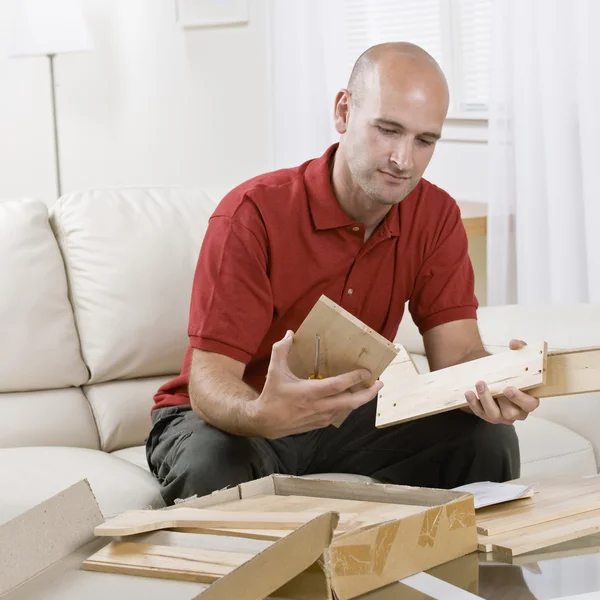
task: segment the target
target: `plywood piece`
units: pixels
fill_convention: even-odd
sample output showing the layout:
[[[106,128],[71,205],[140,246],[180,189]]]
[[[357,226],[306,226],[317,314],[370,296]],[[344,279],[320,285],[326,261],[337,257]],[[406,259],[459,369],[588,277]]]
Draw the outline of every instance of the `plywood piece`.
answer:
[[[530,390],[531,395],[541,398],[600,391],[600,347],[548,352],[546,382]]]
[[[164,578],[203,583],[211,583],[230,572],[254,556],[254,554],[236,552],[207,550],[195,548],[184,548],[160,545],[125,542],[112,542],[83,562],[81,567],[85,570]]]
[[[429,373],[419,375],[416,369],[411,371],[412,360],[406,351],[400,352],[381,377],[385,387],[379,393],[377,406],[376,427],[384,427],[468,406],[464,393],[468,390],[475,391],[475,382],[482,380],[486,382],[493,396],[500,396],[508,385],[525,390],[541,385],[545,381],[547,345],[544,341],[528,345],[518,350],[510,350]]]
[[[321,296],[296,332],[294,338],[288,361],[290,369],[297,377],[306,379],[314,372],[315,336],[320,335],[320,348],[319,371],[325,377],[331,377],[362,368],[368,369],[371,373],[371,377],[352,389],[352,391],[372,386],[397,354],[398,350],[395,345],[325,296]],[[348,413],[339,416],[334,425],[339,426]]]
[[[494,536],[479,536],[478,549],[483,552],[493,552],[503,559],[507,559],[550,546],[600,532],[600,509],[555,520]]]
[[[140,510],[128,511],[109,520],[95,528],[95,536],[127,536],[162,529],[189,527],[202,528],[274,529],[296,529],[320,515],[307,512],[299,513],[233,512],[188,508],[182,508],[169,511],[153,510]],[[354,523],[354,517],[348,522],[339,522],[340,529]]]

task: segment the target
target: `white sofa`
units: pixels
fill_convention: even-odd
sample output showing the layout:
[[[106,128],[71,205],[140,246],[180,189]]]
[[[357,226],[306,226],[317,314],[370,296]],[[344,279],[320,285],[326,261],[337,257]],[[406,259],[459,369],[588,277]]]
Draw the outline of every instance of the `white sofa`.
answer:
[[[45,204],[32,198],[0,200],[0,524],[81,479],[88,478],[106,517],[127,509],[162,506],[158,485],[147,469],[143,445],[149,429],[153,394],[162,382],[178,373],[187,343],[187,319],[192,278],[206,222],[216,202],[198,188],[129,188],[77,192],[59,199],[49,215]],[[537,416],[519,425],[524,475],[596,474],[600,448],[600,393],[570,398],[545,400]],[[484,340],[493,350],[505,350],[510,336],[533,340],[546,339],[552,347],[590,346],[600,342],[600,306],[508,308],[481,308],[479,315]],[[402,324],[397,341],[405,344],[422,370],[427,368],[420,337],[408,317]]]

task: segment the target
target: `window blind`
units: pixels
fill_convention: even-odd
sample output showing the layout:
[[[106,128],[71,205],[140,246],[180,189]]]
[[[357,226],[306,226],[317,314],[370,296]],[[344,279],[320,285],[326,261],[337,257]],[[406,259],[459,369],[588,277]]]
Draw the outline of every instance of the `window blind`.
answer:
[[[348,74],[359,55],[371,45],[389,41],[408,41],[421,46],[436,59],[444,71],[449,82],[451,99],[451,113],[484,113],[487,109],[488,80],[491,28],[491,0],[344,0],[344,27],[345,31]]]

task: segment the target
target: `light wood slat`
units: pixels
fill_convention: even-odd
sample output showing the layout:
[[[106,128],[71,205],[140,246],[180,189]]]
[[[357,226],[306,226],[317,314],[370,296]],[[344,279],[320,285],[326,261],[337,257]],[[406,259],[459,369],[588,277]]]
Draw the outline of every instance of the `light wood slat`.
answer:
[[[233,512],[188,508],[180,508],[167,511],[153,510],[128,511],[111,519],[95,528],[95,536],[125,536],[162,529],[187,527],[206,528],[273,529],[296,529],[323,513],[311,513],[307,512],[297,513]],[[348,521],[340,521],[339,528],[343,529],[350,525],[356,525],[354,516]]]
[[[81,567],[85,570],[108,572],[207,583],[211,583],[230,572],[253,557],[254,553],[245,553],[222,551],[209,551],[201,549],[126,542],[112,542],[83,562]]]
[[[511,508],[507,505],[507,510],[499,516],[486,520],[477,519],[477,531],[482,534],[492,536],[503,533],[581,513],[592,511],[600,507],[600,496],[596,490],[586,494],[579,494],[538,502],[534,502],[527,506]]]
[[[360,368],[368,369],[371,373],[371,378],[352,388],[352,391],[372,386],[399,351],[395,345],[325,296],[322,295],[295,333],[293,343],[288,360],[289,368],[298,378],[307,379],[314,371],[315,339],[316,335],[320,335],[320,374],[326,377],[336,376]],[[339,427],[349,413],[339,414],[334,424]]]
[[[468,405],[464,395],[467,390],[474,390],[477,381],[482,380],[486,382],[493,396],[500,396],[508,385],[524,390],[538,386],[545,381],[547,346],[545,341],[528,345],[518,350],[510,350],[465,363],[428,373],[419,375],[415,369],[411,375],[406,354],[401,352],[380,377],[385,386],[379,393],[377,408],[376,427],[384,427],[451,410]]]
[[[246,498],[218,506],[220,510],[229,511],[247,511],[260,510],[272,512],[296,512],[301,513],[307,511],[314,513],[332,511],[339,513],[342,521],[349,521],[354,518],[358,518],[362,521],[374,518],[378,520],[385,518],[401,518],[424,511],[423,506],[410,505],[348,499],[290,495],[286,496],[269,494],[255,497]]]
[[[250,511],[262,508],[271,512],[276,513],[281,511],[302,513],[307,511],[314,513],[333,511],[339,513],[341,519],[350,522],[355,518],[361,521],[356,523],[357,527],[387,520],[400,519],[414,514],[423,512],[423,506],[395,504],[368,501],[291,495],[285,496],[265,494],[219,505],[220,510],[233,513],[241,511]],[[195,528],[176,528],[177,531],[218,535],[267,540],[276,540],[289,534],[293,529],[279,529],[275,530],[259,529],[245,529],[229,527],[211,528]],[[345,532],[343,528],[336,530],[335,536]]]
[[[481,508],[476,511],[476,518],[478,526],[483,526],[509,515],[516,514],[528,510],[533,506],[544,506],[553,505],[571,498],[591,493],[597,493],[600,502],[600,477],[591,477],[567,478],[548,481],[546,480],[534,485],[535,493],[533,499],[517,500],[507,503]],[[517,480],[513,483],[517,483],[521,480]]]
[[[530,392],[534,397],[541,398],[600,391],[600,348],[594,347],[562,351],[553,351],[548,353],[546,380],[544,384],[533,388]]]
[[[254,539],[270,541],[276,541],[290,534],[294,529],[287,529],[283,530],[275,529],[245,529],[223,528],[173,528],[173,531],[187,533],[204,534],[243,538],[248,539]],[[341,530],[338,535],[346,531]]]
[[[503,559],[507,559],[550,546],[600,532],[600,510],[591,511],[539,524],[495,536],[488,536],[480,535],[478,549],[483,552],[493,552]]]

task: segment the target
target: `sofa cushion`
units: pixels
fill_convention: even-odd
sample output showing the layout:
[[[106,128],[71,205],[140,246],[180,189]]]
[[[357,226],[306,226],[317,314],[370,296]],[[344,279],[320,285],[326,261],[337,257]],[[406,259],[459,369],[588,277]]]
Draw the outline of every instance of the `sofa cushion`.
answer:
[[[214,204],[201,190],[174,187],[154,188],[131,187],[73,193],[62,197],[52,210],[51,221],[60,245],[66,267],[74,313],[80,337],[83,357],[91,373],[91,382],[171,374],[180,371],[184,354],[188,344],[187,329],[192,280],[203,235]]]
[[[576,476],[595,475],[598,471],[593,449],[591,443],[585,438],[563,426],[539,417],[530,416],[524,421],[515,423],[521,451],[521,477],[554,477],[560,475],[569,475]]]
[[[0,479],[2,486],[0,497],[0,523],[7,521],[54,495],[82,479],[88,479],[103,515],[107,518],[131,509],[157,508],[164,506],[159,490],[158,482],[149,473],[126,461],[97,450],[53,447],[34,447],[0,449]]]
[[[67,282],[59,248],[49,225],[46,205],[36,199],[0,200],[0,355],[0,392],[14,392],[66,387],[80,385],[88,379],[88,373],[80,354],[79,343],[67,290]]]
[[[80,388],[70,388],[66,389],[0,394],[0,447],[31,446],[68,446],[97,449],[99,445],[98,434],[89,404]]]
[[[170,377],[147,378],[108,382],[84,387],[84,392],[88,399],[94,415],[100,438],[100,448],[107,452],[144,444],[151,427],[151,419],[150,412],[153,405],[153,397],[158,388]]]
[[[492,353],[497,347],[501,350],[506,348],[511,338],[518,338],[527,342],[548,341],[548,350],[594,346],[599,345],[600,335],[600,304],[579,304],[577,305],[540,305],[530,306],[514,305],[483,307],[478,310],[479,327],[484,343]]]
[[[139,446],[124,448],[113,452],[110,454],[121,459],[129,462],[149,472],[150,472],[146,456],[144,444]]]

